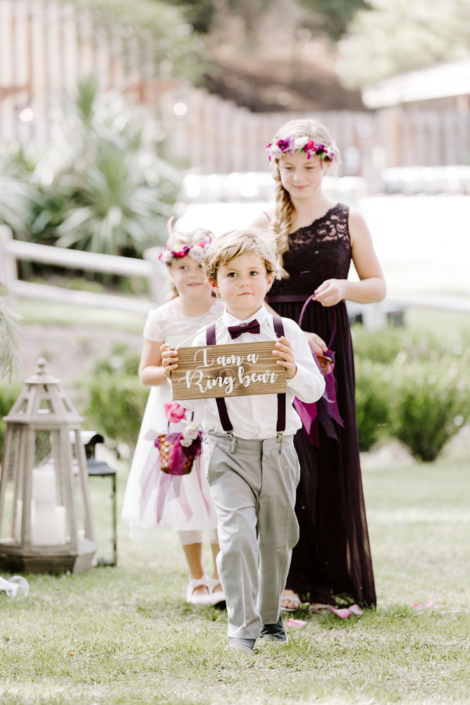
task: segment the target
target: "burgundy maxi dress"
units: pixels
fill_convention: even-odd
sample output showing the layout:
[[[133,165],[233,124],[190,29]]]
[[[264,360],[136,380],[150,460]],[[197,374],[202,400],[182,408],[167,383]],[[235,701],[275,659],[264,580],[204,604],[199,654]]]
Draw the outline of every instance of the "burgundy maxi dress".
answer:
[[[345,303],[341,302],[333,307],[324,307],[315,301],[307,305],[302,325],[305,331],[315,332],[328,344],[335,327],[331,348],[335,353],[335,373],[338,407],[344,426],[335,423],[336,440],[318,423],[319,448],[309,441],[303,428],[296,434],[295,443],[301,466],[301,479],[297,491],[296,512],[300,527],[300,539],[294,550],[286,587],[312,603],[339,604],[353,601],[369,607],[376,604],[376,597],[361,475],[355,405],[355,385],[354,362],[349,320]],[[274,283],[266,301],[281,315],[298,321],[304,302],[324,280],[333,278],[347,279],[351,261],[351,245],[348,225],[349,207],[339,203],[309,226],[300,228],[290,236],[290,248],[284,255],[284,266],[290,277]]]

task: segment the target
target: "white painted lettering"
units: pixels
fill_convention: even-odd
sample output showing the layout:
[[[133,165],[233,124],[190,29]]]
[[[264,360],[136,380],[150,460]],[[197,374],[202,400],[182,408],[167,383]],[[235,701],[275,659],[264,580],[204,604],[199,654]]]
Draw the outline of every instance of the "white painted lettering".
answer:
[[[205,349],[198,349],[194,356],[194,360],[195,362],[199,361],[197,359],[200,354],[202,357],[202,365],[200,365],[197,369],[201,367],[209,367],[213,365],[214,361],[214,359],[212,359],[209,363],[208,358],[208,348],[203,348]]]

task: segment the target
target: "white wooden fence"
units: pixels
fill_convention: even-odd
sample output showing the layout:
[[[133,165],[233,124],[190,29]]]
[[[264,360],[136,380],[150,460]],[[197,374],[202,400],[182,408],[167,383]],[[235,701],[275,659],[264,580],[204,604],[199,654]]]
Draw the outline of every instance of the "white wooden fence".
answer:
[[[160,67],[154,58],[152,38],[144,32],[139,38],[129,37],[118,23],[107,29],[97,25],[89,11],[54,0],[0,0],[0,141],[19,139],[25,143],[32,141],[42,146],[49,139],[54,126],[60,120],[64,91],[73,91],[80,76],[96,75],[103,90],[114,88],[124,91],[129,98],[157,111],[167,136],[168,155],[179,158],[202,173],[222,173],[259,171],[268,170],[264,147],[281,124],[299,114],[281,112],[258,114],[177,80],[162,80]],[[370,181],[382,168],[413,165],[428,166],[463,164],[470,162],[470,115],[453,112],[392,109],[376,113],[340,111],[315,113],[314,116],[328,125],[342,152],[346,174],[365,176]]]
[[[169,287],[169,280],[166,268],[158,259],[159,248],[152,248],[146,251],[144,260],[70,250],[13,240],[9,226],[0,225],[0,278],[8,285],[11,297],[18,297],[98,308],[105,308],[143,314],[164,303]],[[121,296],[83,291],[74,291],[63,288],[18,280],[17,265],[18,260],[44,263],[72,269],[95,271],[123,276],[140,277],[145,278],[149,281],[152,300],[146,300]],[[351,316],[361,313],[364,326],[370,329],[383,328],[387,323],[387,313],[398,312],[410,307],[437,309],[470,313],[470,301],[462,297],[445,297],[434,295],[402,295],[391,292],[384,302],[377,304],[360,305],[348,302],[348,309]]]
[[[144,252],[144,260],[85,252],[35,244],[13,239],[11,229],[3,224],[0,228],[0,275],[7,285],[11,296],[21,297],[93,307],[107,308],[138,313],[145,313],[164,302],[168,289],[168,275],[165,267],[158,259],[160,248],[152,248]],[[43,263],[78,270],[92,271],[124,276],[146,278],[149,283],[152,300],[146,300],[122,296],[81,291],[69,290],[64,288],[23,281],[18,278],[17,260]]]

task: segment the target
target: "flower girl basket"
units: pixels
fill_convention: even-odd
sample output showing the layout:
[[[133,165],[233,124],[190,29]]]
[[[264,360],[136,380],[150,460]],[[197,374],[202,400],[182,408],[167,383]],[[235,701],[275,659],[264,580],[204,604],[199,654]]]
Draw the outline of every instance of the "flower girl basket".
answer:
[[[166,433],[159,434],[155,440],[155,446],[160,450],[161,469],[164,473],[172,475],[186,475],[190,473],[195,459],[200,455],[202,447],[201,440],[201,434],[196,424],[193,423],[194,413],[192,415],[190,424],[181,432],[171,433],[169,432],[171,422],[178,422],[184,419],[185,410],[180,405],[174,403],[165,405],[165,410],[168,421],[168,429]]]

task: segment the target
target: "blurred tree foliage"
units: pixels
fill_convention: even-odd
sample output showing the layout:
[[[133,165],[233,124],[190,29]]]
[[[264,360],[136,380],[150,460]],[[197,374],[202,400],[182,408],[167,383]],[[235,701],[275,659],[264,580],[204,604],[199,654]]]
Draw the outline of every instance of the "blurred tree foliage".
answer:
[[[384,0],[369,0],[373,8],[368,12],[359,11],[353,19],[341,47],[343,57],[338,66],[339,73],[345,85],[352,89],[389,76],[441,62],[470,57],[470,0],[417,0],[395,0],[391,2]]]
[[[365,0],[298,0],[299,4],[303,5],[312,13],[312,17],[317,31],[322,31],[335,40],[340,39],[345,33],[349,24],[358,10],[366,10],[370,9],[370,4]]]
[[[255,41],[257,37],[257,28],[259,21],[261,15],[267,11],[272,3],[270,0],[226,0],[228,8],[233,14],[239,16],[243,19],[247,36],[250,41]]]
[[[217,12],[225,11],[241,18],[244,22],[248,38],[252,40],[256,39],[256,34],[260,18],[264,13],[270,10],[275,3],[271,0],[225,0],[221,2],[217,0],[165,0],[168,4],[179,6],[196,31],[203,33],[209,33],[211,29]],[[367,0],[291,0],[291,4],[303,6],[309,13],[310,17],[304,18],[306,23],[317,32],[323,32],[335,40],[342,36],[356,11],[360,9],[365,9],[369,7]]]
[[[209,32],[215,15],[216,5],[215,0],[165,0],[168,4],[177,6],[182,9],[188,22],[190,22],[196,31],[204,34]]]

